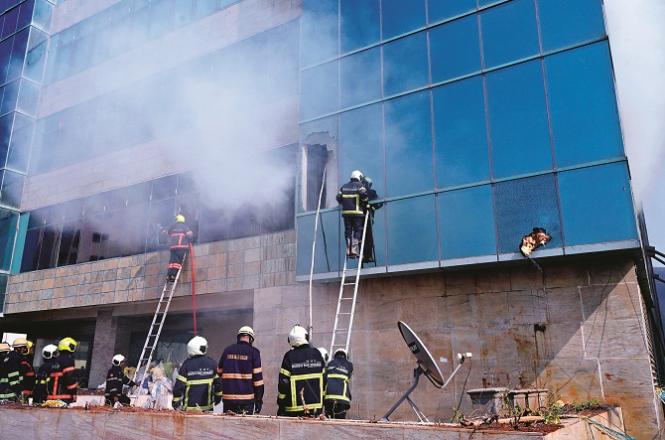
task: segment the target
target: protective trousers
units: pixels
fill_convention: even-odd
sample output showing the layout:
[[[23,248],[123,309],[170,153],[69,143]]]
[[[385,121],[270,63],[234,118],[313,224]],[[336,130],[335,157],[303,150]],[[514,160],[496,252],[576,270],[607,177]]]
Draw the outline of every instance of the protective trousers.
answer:
[[[324,402],[325,408],[325,414],[328,418],[335,419],[345,419],[346,415],[349,405],[344,402],[340,402],[333,400],[328,400]]]
[[[356,215],[344,216],[345,237],[347,250],[347,256],[358,256],[360,249],[360,244],[362,239],[364,220],[364,216]]]
[[[252,403],[238,404],[224,403],[224,412],[232,412],[236,414],[245,414],[250,415],[254,414],[254,402],[250,402]]]
[[[188,250],[187,248],[172,248],[170,251],[170,257],[167,275],[168,279],[172,281],[174,280],[178,272],[182,267],[183,260]]]

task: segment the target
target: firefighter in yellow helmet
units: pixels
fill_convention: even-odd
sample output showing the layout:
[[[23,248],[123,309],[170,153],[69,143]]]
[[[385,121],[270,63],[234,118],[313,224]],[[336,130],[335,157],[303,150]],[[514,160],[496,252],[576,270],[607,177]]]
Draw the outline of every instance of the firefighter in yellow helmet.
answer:
[[[18,338],[14,340],[12,345],[19,364],[19,369],[21,384],[21,395],[19,396],[21,400],[25,401],[32,396],[35,383],[35,374],[30,355],[32,343],[25,338]]]
[[[19,364],[16,357],[12,353],[10,345],[3,341],[0,345],[0,401],[16,401],[21,392],[20,381]]]
[[[65,337],[59,341],[58,346],[59,356],[53,360],[50,369],[48,387],[48,394],[47,398],[50,400],[61,400],[67,403],[71,403],[75,401],[78,387],[79,385],[75,376],[75,370],[74,353],[78,347],[78,342],[70,337]]]

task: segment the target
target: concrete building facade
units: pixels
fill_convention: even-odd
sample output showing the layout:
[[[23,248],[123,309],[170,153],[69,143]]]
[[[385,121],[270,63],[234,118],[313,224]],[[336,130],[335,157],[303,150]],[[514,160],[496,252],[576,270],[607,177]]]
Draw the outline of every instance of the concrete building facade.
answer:
[[[425,342],[447,376],[458,351],[475,355],[444,392],[422,383],[413,397],[431,420],[443,420],[473,411],[466,390],[479,387],[548,388],[554,398],[570,401],[598,400],[622,406],[627,431],[638,439],[657,438],[663,427],[662,408],[653,391],[660,382],[661,329],[653,326],[654,304],[645,269],[616,105],[609,48],[600,1],[522,0],[451,2],[368,0],[360,5],[351,0],[132,1],[124,0],[67,0],[51,6],[48,25],[38,30],[48,34],[38,105],[31,116],[30,161],[10,225],[4,229],[9,251],[3,261],[7,279],[1,330],[27,333],[40,346],[67,335],[82,341],[76,364],[87,387],[99,386],[113,354],[121,351],[135,364],[164,282],[167,257],[157,231],[182,211],[199,233],[195,253],[199,332],[210,340],[212,357],[218,357],[241,325],[253,325],[263,360],[266,389],[264,412],[274,415],[278,372],[290,327],[308,322],[308,281],[316,201],[321,184],[326,187],[315,258],[313,344],[328,347],[334,319],[342,257],[341,226],[333,195],[352,169],[360,168],[373,178],[384,205],[375,220],[377,265],[364,269],[351,350],[354,365],[352,418],[379,418],[411,383],[414,364],[395,327],[398,320],[407,321]],[[202,180],[187,156],[201,126],[180,112],[164,113],[192,92],[191,83],[237,87],[257,109],[258,132],[252,152],[288,171],[287,195],[269,207],[210,203],[210,192],[230,193],[258,182],[241,180],[228,187]],[[158,358],[170,366],[182,362],[191,327],[192,272],[184,271],[158,350]],[[554,236],[550,245],[534,254],[543,272],[515,253],[520,237],[539,225]],[[183,121],[183,137],[155,125]],[[264,61],[265,74],[247,66],[247,59]],[[233,72],[252,72],[249,89]],[[414,419],[406,408],[400,408],[394,419]],[[204,116],[219,109],[206,101],[206,110]]]

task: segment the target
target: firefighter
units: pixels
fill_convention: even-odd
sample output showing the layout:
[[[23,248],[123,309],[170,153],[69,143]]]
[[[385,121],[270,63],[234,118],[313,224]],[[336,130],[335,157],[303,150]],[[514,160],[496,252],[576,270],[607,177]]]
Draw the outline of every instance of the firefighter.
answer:
[[[170,257],[167,275],[167,280],[170,282],[174,282],[176,278],[178,271],[182,268],[182,264],[186,254],[193,239],[193,233],[190,228],[186,225],[184,215],[178,214],[175,219],[175,223],[169,227],[168,231],[170,250]]]
[[[16,401],[21,393],[20,374],[19,370],[20,366],[17,358],[12,353],[10,345],[4,342],[0,344],[0,401]]]
[[[173,408],[188,411],[212,411],[214,404],[218,404],[221,400],[222,394],[222,384],[216,372],[215,361],[206,355],[208,347],[207,339],[196,335],[187,344],[188,359],[180,366],[173,391]]]
[[[72,337],[65,337],[58,342],[58,349],[59,355],[54,357],[49,369],[49,379],[47,383],[48,400],[60,400],[68,404],[74,402],[76,399],[77,390],[79,385],[75,377],[75,368],[74,353],[79,345]]]
[[[371,203],[379,199],[378,193],[372,188],[373,184],[373,181],[370,177],[364,176],[362,182],[367,189],[368,203],[368,208],[370,215],[367,226],[365,241],[363,260],[365,262],[375,262],[375,251],[373,237],[373,228],[375,212],[383,207],[383,203]]]
[[[350,407],[351,395],[349,382],[353,371],[353,364],[348,360],[347,353],[345,349],[340,348],[335,351],[333,358],[327,365],[325,375],[326,384],[325,395],[325,412],[327,417],[335,419],[345,419],[347,411]]]
[[[252,345],[254,341],[254,330],[248,326],[242,326],[237,333],[237,343],[228,346],[224,351],[219,361],[217,372],[222,381],[224,411],[240,414],[259,414],[262,408],[264,389],[260,351]]]
[[[50,377],[51,367],[55,360],[60,355],[56,345],[52,344],[47,344],[42,350],[42,357],[43,361],[42,364],[37,371],[34,391],[33,396],[33,404],[44,403],[47,399]]]
[[[124,370],[126,363],[125,357],[121,354],[116,354],[112,359],[112,366],[108,371],[106,376],[105,397],[106,404],[113,406],[117,401],[123,405],[130,405],[130,399],[123,392],[123,386],[135,386],[135,383],[125,375]]]
[[[28,398],[32,396],[35,383],[35,373],[30,356],[31,342],[24,338],[18,338],[13,341],[12,347],[18,358],[21,384],[21,393],[20,398],[22,402],[27,402]]]
[[[363,176],[362,171],[356,170],[351,173],[350,181],[343,185],[340,189],[336,197],[337,202],[342,205],[342,214],[344,221],[345,232],[346,252],[348,258],[357,258],[359,253],[360,243],[362,239],[365,213],[367,208],[368,198],[367,188],[362,184]]]
[[[316,416],[321,413],[323,406],[323,391],[325,386],[324,375],[324,361],[319,350],[309,345],[309,335],[307,330],[299,325],[295,325],[290,331],[288,337],[288,342],[293,349],[285,353],[280,370],[278,385],[278,415],[295,416]]]

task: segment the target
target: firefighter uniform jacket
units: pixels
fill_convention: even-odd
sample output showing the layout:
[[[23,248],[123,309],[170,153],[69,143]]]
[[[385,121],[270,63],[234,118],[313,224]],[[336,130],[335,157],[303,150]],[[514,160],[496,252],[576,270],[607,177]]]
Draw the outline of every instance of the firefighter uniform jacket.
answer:
[[[190,228],[183,223],[176,222],[168,228],[169,242],[170,250],[184,249],[188,249],[191,241],[192,241],[193,233]]]
[[[105,397],[107,403],[113,404],[116,397],[122,395],[122,390],[124,385],[129,385],[134,383],[124,374],[122,367],[113,365],[108,371],[106,376]]]
[[[364,216],[368,200],[367,190],[361,182],[357,180],[351,180],[342,186],[337,194],[336,199],[342,206],[342,215],[347,216]]]
[[[215,361],[208,356],[200,355],[189,358],[185,361],[180,368],[173,391],[173,404],[174,408],[182,407],[185,410],[199,409],[204,411],[208,411],[213,409],[214,404],[219,403],[222,395],[222,384],[216,372],[216,368]]]
[[[325,378],[326,382],[325,397],[325,401],[336,401],[337,403],[346,404],[350,408],[351,395],[349,383],[353,370],[353,364],[344,357],[339,356],[330,361],[326,367]]]
[[[318,349],[311,347],[307,343],[287,352],[284,356],[279,375],[278,392],[278,397],[277,401],[280,411],[288,415],[299,415],[305,413],[305,408],[310,414],[321,412],[323,405],[323,397],[325,384],[324,379],[324,362],[321,354]]]
[[[22,394],[25,398],[32,396],[35,383],[35,372],[30,360],[27,356],[23,356],[19,354],[20,358],[19,365],[19,369],[21,381],[21,388]]]
[[[0,400],[15,400],[22,390],[21,387],[19,357],[18,353],[14,352],[11,352],[0,358]]]
[[[48,385],[50,381],[50,370],[53,363],[53,359],[45,359],[42,364],[37,371],[36,375],[35,384],[33,395],[33,403],[44,403],[47,399],[48,389]]]
[[[47,400],[61,400],[70,403],[74,401],[77,393],[78,383],[75,377],[75,367],[73,355],[68,352],[61,352],[59,356],[53,359],[49,369],[49,378],[47,382]]]
[[[223,402],[232,404],[245,404],[255,402],[261,404],[263,399],[264,389],[264,383],[262,375],[262,371],[260,351],[247,342],[239,341],[238,343],[228,346],[224,351],[220,359],[217,370],[218,375],[222,378]]]

